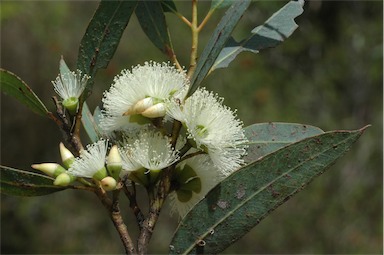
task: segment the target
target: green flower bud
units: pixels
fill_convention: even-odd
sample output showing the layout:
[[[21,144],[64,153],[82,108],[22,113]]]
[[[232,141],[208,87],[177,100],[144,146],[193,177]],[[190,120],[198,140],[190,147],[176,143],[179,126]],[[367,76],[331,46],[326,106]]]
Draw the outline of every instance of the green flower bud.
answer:
[[[117,180],[122,169],[122,159],[119,153],[118,149],[116,145],[113,145],[111,149],[107,158],[107,168],[110,175]]]
[[[67,186],[71,183],[76,180],[76,177],[67,173],[68,172],[64,172],[57,176],[54,182],[54,185],[61,186]]]
[[[30,166],[35,169],[43,172],[49,176],[54,177],[56,177],[62,173],[66,171],[62,166],[56,163],[44,163],[40,164],[34,164]]]
[[[108,176],[104,178],[100,181],[100,183],[102,187],[105,191],[111,191],[116,189],[117,183],[115,179],[112,177]]]
[[[65,147],[63,143],[60,143],[59,148],[60,146],[60,152],[62,161],[64,165],[68,170],[73,162],[74,162],[75,158],[73,154]]]

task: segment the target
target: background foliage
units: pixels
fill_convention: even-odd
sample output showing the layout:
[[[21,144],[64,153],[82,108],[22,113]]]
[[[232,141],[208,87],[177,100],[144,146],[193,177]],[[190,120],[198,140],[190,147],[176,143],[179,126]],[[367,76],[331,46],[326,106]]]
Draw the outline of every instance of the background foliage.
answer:
[[[351,1],[345,2],[315,1],[306,4],[304,13],[297,19],[299,29],[279,47],[257,54],[243,53],[226,69],[217,70],[204,81],[203,85],[225,97],[225,104],[238,109],[239,118],[247,125],[259,122],[277,121],[307,123],[326,130],[359,128],[367,124],[373,125],[353,149],[324,175],[316,179],[307,189],[280,207],[237,243],[227,249],[228,253],[382,253],[382,208],[383,102],[382,57],[383,5],[381,1]],[[112,225],[95,197],[85,192],[66,191],[43,197],[1,197],[1,253],[87,253],[97,251],[101,253],[121,253],[123,249]],[[50,81],[57,77],[60,54],[64,56],[69,67],[74,68],[79,44],[88,22],[97,6],[96,2],[1,2],[1,67],[10,70],[26,81],[52,111],[54,105],[49,103],[54,92]],[[58,143],[61,135],[53,122],[32,113],[13,99],[1,95],[1,164],[28,170],[32,163],[59,161]],[[114,75],[124,69],[151,59],[158,61],[166,60],[161,52],[147,40],[134,15],[107,70],[101,70],[96,78],[95,89],[88,104],[92,110],[102,97],[102,92],[110,86]],[[253,3],[235,30],[235,39],[246,37],[251,29],[264,21],[286,3],[278,1],[263,1]],[[173,15],[167,13],[173,45],[182,64],[186,66],[190,47],[189,29]],[[176,226],[176,218],[163,213],[152,242],[152,252],[167,252],[169,240]],[[202,34],[201,50],[204,46],[221,15],[216,14]],[[189,17],[190,4],[177,1],[177,8]],[[210,2],[199,3],[201,13],[209,9]],[[135,222],[128,222],[135,229]]]

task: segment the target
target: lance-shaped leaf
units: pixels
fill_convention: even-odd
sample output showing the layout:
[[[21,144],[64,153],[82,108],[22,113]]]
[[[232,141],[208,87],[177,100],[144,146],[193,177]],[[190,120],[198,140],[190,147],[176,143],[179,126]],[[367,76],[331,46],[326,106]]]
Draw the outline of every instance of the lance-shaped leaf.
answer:
[[[66,188],[53,185],[54,179],[50,177],[43,175],[31,172],[16,169],[4,166],[0,166],[0,173],[1,193],[9,195],[22,196],[37,196],[46,195],[51,193],[60,191]]]
[[[0,68],[0,89],[4,94],[12,96],[30,109],[34,112],[40,115],[44,116],[48,116],[50,113],[46,107],[32,90],[24,81],[14,74],[6,70]]]
[[[261,159],[246,166],[231,175],[209,192],[207,196],[192,209],[180,223],[171,243],[171,254],[179,254],[197,253],[202,254],[218,254],[245,234],[275,209],[307,185],[312,179],[321,174],[339,158],[346,153],[354,142],[358,139],[365,129],[355,131],[334,131],[307,138],[287,146],[267,155]]]
[[[91,76],[91,79],[88,83],[87,90],[89,90],[95,75],[98,69],[107,67],[108,64],[115,52],[120,41],[122,35],[136,6],[137,1],[101,1],[94,15],[87,28],[80,45],[77,64],[77,68],[83,72]]]
[[[101,136],[101,131],[94,118],[94,116],[89,109],[88,105],[85,103],[83,104],[82,113],[82,122],[85,130],[92,143],[98,141]]]
[[[135,12],[139,22],[142,28],[145,33],[155,46],[168,56],[173,56],[174,54],[164,14],[163,6],[162,2],[158,1],[139,1],[136,8]]]
[[[177,12],[177,9],[175,4],[173,0],[161,0],[161,4],[164,12],[170,12],[174,13]]]
[[[244,128],[245,134],[249,142],[249,146],[247,150],[247,154],[244,158],[245,163],[249,163],[258,159],[261,157],[279,149],[292,143],[301,140],[305,138],[324,133],[321,129],[313,126],[309,125],[290,123],[264,123],[254,124]]]
[[[236,0],[212,0],[211,3],[210,11],[211,10],[220,8],[224,8],[229,6]]]
[[[257,27],[251,31],[251,35],[246,39],[242,40],[241,42],[237,42],[231,37],[216,60],[210,71],[211,72],[216,69],[227,67],[236,57],[240,53],[244,51],[250,51],[257,54],[260,50],[268,48],[275,47],[281,43],[291,35],[295,31],[298,26],[294,20],[296,17],[303,13],[304,0],[300,0],[298,1],[291,1],[274,14],[262,25]]]
[[[191,79],[191,86],[187,95],[191,95],[198,87],[204,78],[205,78],[225,44],[230,36],[236,25],[251,2],[248,0],[243,0],[241,1],[235,1],[227,11],[217,26],[202,53],[197,63],[196,69]]]

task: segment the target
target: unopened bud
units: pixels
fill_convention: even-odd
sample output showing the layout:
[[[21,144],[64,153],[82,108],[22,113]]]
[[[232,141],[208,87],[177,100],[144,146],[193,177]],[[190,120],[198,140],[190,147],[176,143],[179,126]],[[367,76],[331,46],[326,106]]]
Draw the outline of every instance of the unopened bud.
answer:
[[[100,183],[102,187],[105,191],[111,191],[115,189],[116,189],[117,184],[116,180],[112,177],[110,176],[108,176],[104,178],[100,181]]]
[[[68,172],[64,172],[57,176],[54,182],[54,185],[61,186],[67,186],[76,179],[76,177],[67,173]]]
[[[74,161],[75,159],[74,155],[65,147],[63,143],[60,143],[59,148],[60,146],[60,152],[62,161],[64,165],[68,170],[69,168]]]
[[[54,177],[56,177],[62,173],[66,171],[62,166],[56,163],[44,163],[40,164],[34,164],[30,166],[35,169],[43,172],[49,176]]]
[[[113,177],[113,178],[118,179],[120,173],[122,169],[122,160],[117,147],[115,144],[111,149],[107,158],[107,166],[109,174]]]
[[[161,117],[165,116],[166,112],[166,108],[164,104],[165,103],[159,103],[157,104],[152,106],[148,108],[144,111],[141,114],[146,117],[150,118],[154,118]]]
[[[139,114],[141,113],[150,107],[154,105],[153,100],[150,96],[139,101],[133,106],[133,112],[134,110],[135,114]]]

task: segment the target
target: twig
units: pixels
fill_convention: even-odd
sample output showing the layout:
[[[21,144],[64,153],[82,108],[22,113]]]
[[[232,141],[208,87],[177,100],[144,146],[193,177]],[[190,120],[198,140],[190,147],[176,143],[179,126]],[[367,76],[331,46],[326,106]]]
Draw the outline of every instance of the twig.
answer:
[[[141,211],[141,210],[137,203],[136,196],[136,184],[133,182],[132,181],[133,192],[131,192],[128,190],[127,183],[126,184],[127,179],[126,178],[123,182],[123,190],[129,201],[130,202],[129,205],[133,212],[135,216],[140,230],[142,229],[142,225],[145,218]]]
[[[192,0],[192,19],[191,26],[192,38],[192,42],[190,58],[190,66],[187,74],[189,78],[193,76],[192,75],[194,72],[196,68],[197,57],[198,43],[198,34],[199,34],[197,22],[197,0]]]
[[[80,140],[79,136],[73,136],[71,130],[72,126],[70,122],[66,116],[65,111],[62,106],[59,102],[56,96],[52,96],[53,100],[56,107],[56,113],[58,118],[54,117],[55,118],[50,118],[55,121],[63,135],[64,139],[70,147],[71,148],[74,155],[78,156],[80,151],[84,148]]]
[[[103,190],[99,188],[95,192],[98,197],[104,206],[107,210],[112,221],[115,227],[119,234],[120,238],[123,243],[125,250],[126,254],[136,254],[136,250],[128,231],[128,230],[124,222],[120,211],[118,199],[115,198],[113,202],[112,201]]]
[[[154,187],[150,187],[148,190],[148,194],[150,203],[150,207],[149,212],[147,217],[142,224],[142,228],[139,235],[138,242],[138,254],[147,254],[148,245],[153,233],[156,224],[162,207],[169,192],[170,188],[170,174],[174,169],[174,165],[163,170],[160,181],[158,185]]]
[[[180,159],[180,161],[178,163],[182,161],[193,157],[199,155],[206,154],[206,152],[202,151],[198,151],[187,155]]]

